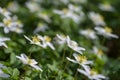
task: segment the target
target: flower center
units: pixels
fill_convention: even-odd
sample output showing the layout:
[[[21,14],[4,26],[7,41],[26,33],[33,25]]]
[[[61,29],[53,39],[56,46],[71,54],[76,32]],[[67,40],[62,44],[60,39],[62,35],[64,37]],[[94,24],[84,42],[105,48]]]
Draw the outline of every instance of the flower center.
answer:
[[[99,55],[103,54],[103,51],[99,49],[98,52],[98,54],[101,54]]]
[[[5,9],[3,9],[3,14],[7,12],[7,10]]]
[[[10,25],[12,21],[9,19],[4,19],[3,22],[6,26],[7,24],[7,27]]]
[[[33,63],[31,59],[27,59],[27,64],[29,64]]]
[[[42,23],[38,23],[38,27],[41,27],[39,28],[43,27],[43,24]]]
[[[96,75],[98,73],[94,70],[91,70],[90,73],[90,75]]]
[[[66,14],[67,14],[68,10],[69,9],[64,8],[62,11]]]
[[[32,41],[36,43],[41,41],[40,40],[38,37],[38,36],[33,36],[32,39]]]
[[[86,56],[77,56],[77,59],[80,63],[84,63],[86,60],[87,62],[87,60]]]
[[[44,38],[46,42],[50,42],[51,40],[51,38],[47,36],[44,37]]]
[[[111,33],[112,31],[112,29],[108,27],[105,27],[105,31],[108,33]]]
[[[71,42],[71,46],[73,47],[77,47],[78,45],[76,42],[72,41]]]

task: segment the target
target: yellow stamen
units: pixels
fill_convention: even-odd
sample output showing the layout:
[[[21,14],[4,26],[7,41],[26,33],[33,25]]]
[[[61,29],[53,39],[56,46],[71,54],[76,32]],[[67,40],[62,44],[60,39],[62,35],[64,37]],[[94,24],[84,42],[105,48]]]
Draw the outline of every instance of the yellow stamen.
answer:
[[[98,54],[102,55],[103,53],[103,51],[99,49],[98,52]]]
[[[51,40],[51,38],[47,36],[44,37],[44,38],[46,42],[50,42]]]
[[[105,27],[105,31],[108,33],[111,33],[112,31],[112,29],[108,27]]]
[[[86,62],[84,61],[88,61],[87,60],[86,56],[77,56],[78,61],[81,63]]]
[[[33,36],[32,39],[32,41],[36,43],[41,41],[40,40],[38,37],[38,36]]]
[[[27,63],[29,64],[33,63],[32,60],[33,59],[27,59]]]
[[[3,20],[3,23],[8,26],[9,26],[12,21],[9,19],[5,20],[7,19]]]
[[[90,71],[90,75],[94,75],[99,74],[93,69],[91,70]]]
[[[68,11],[68,9],[64,8],[62,11],[66,14]]]

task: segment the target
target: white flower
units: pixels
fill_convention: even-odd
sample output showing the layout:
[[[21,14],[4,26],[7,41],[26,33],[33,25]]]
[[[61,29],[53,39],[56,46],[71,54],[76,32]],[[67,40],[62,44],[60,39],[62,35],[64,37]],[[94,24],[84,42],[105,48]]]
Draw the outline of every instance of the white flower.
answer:
[[[30,1],[26,2],[26,5],[28,9],[32,12],[36,12],[40,10],[40,8],[39,4],[33,1]]]
[[[7,67],[5,66],[4,65],[0,63],[0,78],[9,78],[11,76],[7,74],[6,74],[1,70]]]
[[[47,22],[50,23],[51,22],[50,15],[49,17],[48,13],[43,12],[39,12],[38,11],[37,16],[41,18]]]
[[[17,17],[15,15],[14,17],[6,18],[3,19],[3,22],[0,22],[0,27],[3,27],[4,28],[4,32],[7,33],[11,32],[10,31],[18,33],[22,33],[23,31],[22,26],[23,28],[23,23],[22,25],[21,21],[17,20]]]
[[[68,5],[69,10],[73,11],[74,12],[80,13],[80,12],[82,9],[82,7],[71,4]]]
[[[105,79],[103,80],[108,80],[108,78],[101,74],[99,74],[94,70],[93,70],[88,67],[84,67],[84,70],[80,69],[78,69],[76,70],[87,77],[89,78],[87,79],[94,80],[100,80]]]
[[[23,64],[25,64],[29,65],[37,70],[43,71],[42,70],[39,66],[37,66],[38,61],[37,63],[34,59],[30,59],[24,54],[19,55],[21,56],[16,56],[17,58],[21,60]]]
[[[5,41],[9,41],[10,39],[11,38],[1,37],[0,38],[0,46],[4,46],[4,47],[8,48],[5,42]]]
[[[59,44],[65,44],[67,41],[67,36],[63,35],[56,34],[58,35],[56,35],[57,41]]]
[[[48,26],[46,24],[42,23],[38,23],[38,25],[36,29],[35,28],[34,33],[37,33],[41,31],[42,32],[44,32],[47,28],[48,30]]]
[[[9,2],[7,8],[9,11],[14,12],[18,11],[19,9],[19,4],[15,1],[11,1],[13,2]]]
[[[4,8],[1,8],[0,6],[0,14],[1,14],[7,18],[9,18],[11,14],[11,13]]]
[[[103,51],[95,46],[93,48],[93,53],[97,55],[95,56],[99,56],[97,57],[102,58],[103,53],[104,55]]]
[[[82,30],[79,32],[80,34],[85,36],[87,38],[93,39],[97,39],[97,37],[94,31],[90,29],[85,29],[87,30]]]
[[[73,55],[75,59],[76,60],[72,59],[71,60],[68,56],[67,58],[68,60],[74,63],[76,63],[82,66],[83,68],[83,66],[87,66],[89,64],[93,64],[93,62],[88,60],[87,60],[86,56],[82,56],[75,53]]]
[[[51,38],[48,36],[42,36],[44,37],[41,36],[40,38],[42,42],[42,47],[45,48],[48,46],[53,50],[55,50],[55,49],[52,43],[51,42]]]
[[[104,21],[103,16],[98,13],[92,12],[91,11],[88,15],[88,17],[92,20],[95,25],[100,25],[105,26],[106,25]]]
[[[24,35],[25,38],[30,41],[31,44],[33,44],[43,47],[41,48],[46,48],[48,45],[51,49],[55,50],[54,46],[53,45],[50,41],[51,41],[51,38],[47,36],[41,37],[43,36],[37,35],[38,36],[33,36],[32,39],[31,39]]]
[[[0,63],[0,68],[6,68],[6,66],[4,66],[4,65]]]
[[[3,78],[9,78],[10,76],[11,75],[5,74],[0,68],[0,77]]]
[[[71,5],[69,5],[68,8],[64,8],[61,10],[53,10],[54,13],[60,15],[60,16],[62,19],[66,18],[70,18],[71,19],[76,23],[78,23],[83,20],[84,14],[81,9],[81,11],[78,11],[77,7],[76,10],[73,10],[73,6]],[[80,12],[78,14],[76,13],[75,12],[75,11]]]
[[[76,42],[72,40],[71,41],[68,35],[67,37],[67,41],[66,39],[67,43],[68,47],[69,47],[75,51],[81,54],[83,53],[81,52],[85,50],[85,48],[79,47],[77,43],[78,42]]]
[[[40,40],[39,35],[31,37],[33,38],[31,39],[24,35],[25,38],[30,41],[30,44],[34,44],[40,46],[42,46],[41,42],[41,38]]]
[[[99,27],[95,27],[95,29],[99,35],[102,35],[107,38],[119,38],[117,35],[113,34],[112,33],[112,29],[108,27],[103,27],[105,28]]]
[[[108,3],[104,3],[106,4],[99,4],[99,8],[104,11],[115,11],[115,9]]]

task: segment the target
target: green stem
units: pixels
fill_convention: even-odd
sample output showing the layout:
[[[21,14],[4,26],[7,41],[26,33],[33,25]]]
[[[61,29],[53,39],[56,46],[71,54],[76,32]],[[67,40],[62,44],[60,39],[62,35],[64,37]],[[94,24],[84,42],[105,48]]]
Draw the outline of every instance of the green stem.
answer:
[[[65,54],[66,50],[66,48],[65,46],[62,58],[62,63],[64,63]]]
[[[63,70],[64,72],[69,62],[68,60],[67,60],[66,64]],[[69,56],[70,59],[72,54],[72,49]]]

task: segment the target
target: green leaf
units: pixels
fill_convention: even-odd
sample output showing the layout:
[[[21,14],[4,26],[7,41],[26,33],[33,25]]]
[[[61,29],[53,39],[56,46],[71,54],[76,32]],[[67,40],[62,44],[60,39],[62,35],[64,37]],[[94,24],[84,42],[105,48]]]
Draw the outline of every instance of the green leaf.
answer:
[[[14,64],[14,63],[16,60],[16,55],[13,53],[11,53],[10,58],[10,63],[13,64]]]
[[[25,77],[25,80],[31,80],[31,78]]]
[[[18,75],[21,73],[19,71],[16,67],[13,71],[12,78],[17,80],[18,79]]]

